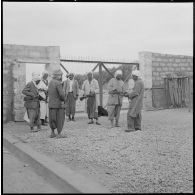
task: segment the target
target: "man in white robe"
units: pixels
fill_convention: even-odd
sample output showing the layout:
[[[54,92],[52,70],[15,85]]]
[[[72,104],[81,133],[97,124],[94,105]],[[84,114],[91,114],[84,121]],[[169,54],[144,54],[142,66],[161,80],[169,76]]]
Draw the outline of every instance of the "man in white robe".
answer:
[[[87,123],[89,124],[93,124],[94,123],[93,119],[95,119],[97,125],[101,125],[100,124],[98,121],[98,106],[99,102],[97,97],[97,93],[99,93],[99,85],[97,80],[93,78],[93,73],[91,72],[90,71],[87,75],[87,80],[85,80],[82,86],[82,90],[84,91],[84,96],[88,97],[85,100],[85,111],[87,112],[89,120],[91,121]]]
[[[48,99],[47,101],[48,93],[48,72],[44,71],[42,74],[42,78],[38,86],[39,92],[40,97],[41,95],[40,104],[40,113],[41,125],[46,126],[46,124],[48,116]]]

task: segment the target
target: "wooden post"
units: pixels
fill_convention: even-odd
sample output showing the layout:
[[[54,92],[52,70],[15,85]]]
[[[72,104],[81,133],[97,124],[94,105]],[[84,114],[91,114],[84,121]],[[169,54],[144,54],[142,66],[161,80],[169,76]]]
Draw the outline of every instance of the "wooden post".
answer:
[[[168,101],[167,88],[167,80],[168,79],[164,78],[164,86],[165,94],[166,102],[166,106],[169,107],[168,105]]]
[[[188,77],[188,92],[189,96],[188,109],[189,113],[191,110],[191,95],[190,82],[190,77]]]
[[[99,63],[99,82],[100,96],[100,106],[103,106],[103,88],[102,83],[103,85],[102,80],[102,63]]]

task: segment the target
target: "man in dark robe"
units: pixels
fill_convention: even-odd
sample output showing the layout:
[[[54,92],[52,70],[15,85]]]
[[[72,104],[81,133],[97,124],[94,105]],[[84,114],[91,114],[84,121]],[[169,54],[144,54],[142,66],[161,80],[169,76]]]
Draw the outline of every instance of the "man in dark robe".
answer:
[[[48,88],[49,108],[49,124],[51,129],[51,133],[50,138],[56,137],[59,138],[65,137],[67,136],[62,136],[61,133],[63,128],[65,117],[65,105],[64,107],[65,93],[63,92],[62,85],[62,72],[59,68],[59,70],[54,70],[53,73],[53,77],[51,81],[50,80]],[[58,135],[56,136],[55,132],[53,131],[57,128]]]
[[[124,131],[128,132],[134,131],[138,130],[141,130],[141,120],[142,118],[141,111],[143,107],[144,88],[144,84],[141,78],[140,77],[140,73],[138,70],[134,70],[132,73],[132,77],[135,83],[134,82],[134,87],[132,91],[132,92],[126,94],[126,98],[127,96],[130,100],[129,107],[127,115],[127,130]]]

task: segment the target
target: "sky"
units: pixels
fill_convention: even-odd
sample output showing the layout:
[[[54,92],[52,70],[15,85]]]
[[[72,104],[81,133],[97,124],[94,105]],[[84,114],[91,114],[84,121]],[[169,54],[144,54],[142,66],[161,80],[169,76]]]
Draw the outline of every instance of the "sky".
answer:
[[[160,53],[183,55],[193,55],[193,3],[102,3],[54,2],[3,2],[3,43],[8,44],[28,45],[51,46],[60,46],[60,52],[61,58],[74,58],[95,59],[103,59],[107,60],[114,59],[118,61],[124,61],[129,62],[138,60],[138,53],[142,51],[148,51]],[[85,73],[93,68],[96,64],[81,64],[63,63],[69,71],[77,73]]]

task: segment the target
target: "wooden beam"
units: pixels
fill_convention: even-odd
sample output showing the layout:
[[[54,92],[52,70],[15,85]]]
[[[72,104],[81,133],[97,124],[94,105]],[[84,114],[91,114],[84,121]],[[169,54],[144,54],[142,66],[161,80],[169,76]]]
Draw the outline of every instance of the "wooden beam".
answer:
[[[103,88],[102,83],[103,85],[102,80],[102,63],[100,63],[99,66],[99,82],[100,96],[100,106],[103,106]]]
[[[98,63],[92,70],[93,73],[97,67],[98,67],[100,63]]]
[[[106,66],[102,63],[102,65],[107,72],[113,77],[115,76],[108,70]]]
[[[189,113],[191,110],[191,90],[190,81],[190,77],[188,77],[188,95],[189,97],[188,108]]]
[[[139,65],[139,63],[132,63],[124,62],[120,62],[112,61],[114,62],[108,61],[101,61],[95,60],[96,61],[87,60],[72,60],[64,59],[60,59],[61,62],[71,62],[86,63],[101,63],[101,62],[105,64],[119,64],[134,65]]]
[[[67,74],[69,73],[67,69],[60,63],[60,66],[65,70]]]

